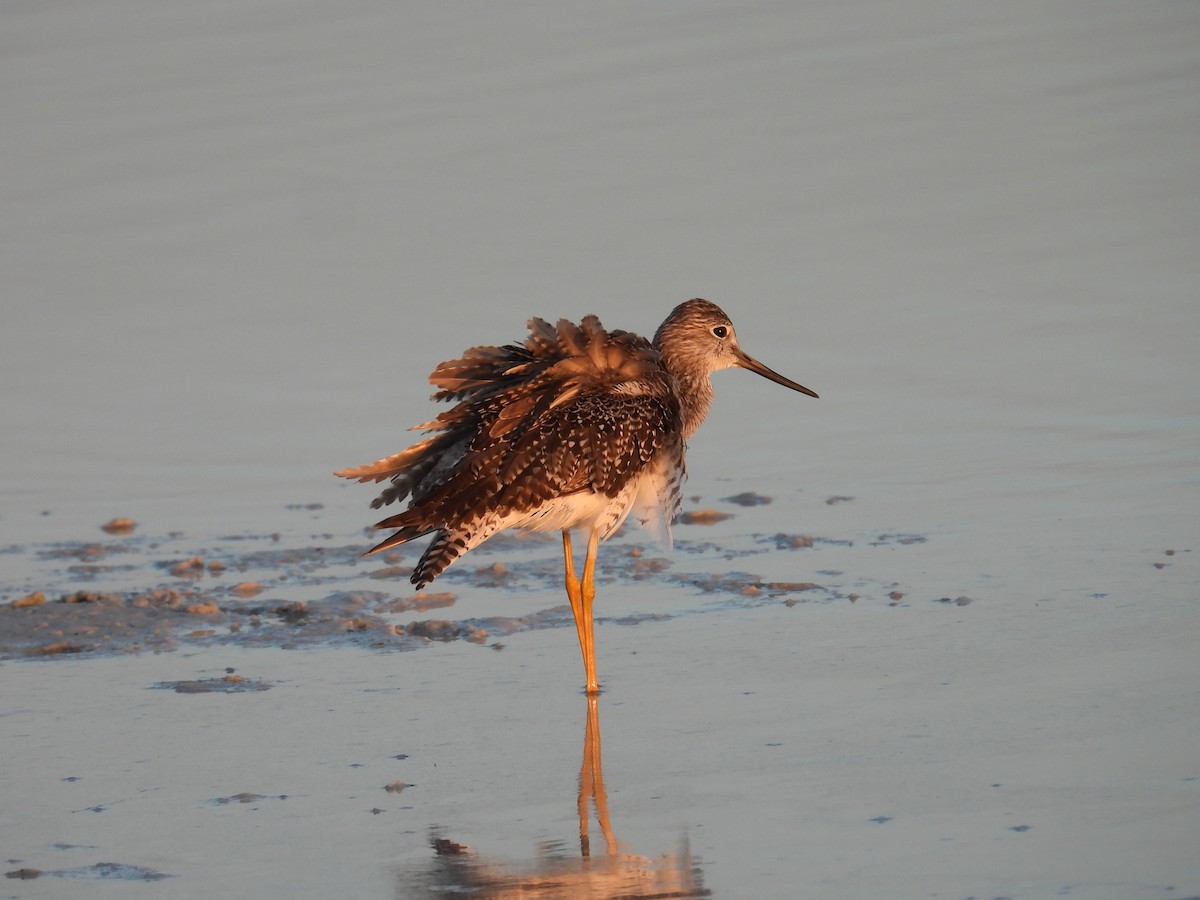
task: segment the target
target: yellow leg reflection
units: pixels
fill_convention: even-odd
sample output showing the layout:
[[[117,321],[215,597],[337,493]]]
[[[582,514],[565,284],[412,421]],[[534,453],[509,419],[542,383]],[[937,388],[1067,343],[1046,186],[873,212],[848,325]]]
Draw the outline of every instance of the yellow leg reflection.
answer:
[[[577,805],[580,822],[580,841],[582,857],[590,857],[588,800],[592,802],[597,820],[604,838],[607,855],[611,856],[617,853],[616,840],[611,827],[603,778],[598,699],[594,694],[587,697],[587,714],[583,755],[579,780],[579,789]]]
[[[685,834],[679,842],[677,851],[650,858],[636,854],[618,844],[611,826],[602,768],[598,696],[589,694],[577,799],[581,858],[568,857],[558,852],[540,852],[530,859],[500,860],[484,856],[469,847],[445,838],[439,828],[430,833],[436,858],[404,883],[396,896],[418,896],[412,885],[420,887],[419,896],[469,896],[494,900],[645,900],[668,897],[686,900],[712,897],[704,885],[699,860],[693,856]],[[590,856],[589,824],[593,815],[604,837],[605,853]]]

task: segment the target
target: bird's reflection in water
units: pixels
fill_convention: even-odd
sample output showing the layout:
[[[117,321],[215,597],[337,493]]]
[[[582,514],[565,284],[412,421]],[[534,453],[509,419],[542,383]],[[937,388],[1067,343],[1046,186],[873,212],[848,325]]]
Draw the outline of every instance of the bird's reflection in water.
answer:
[[[437,829],[431,838],[435,858],[418,872],[406,872],[398,896],[434,898],[597,898],[704,898],[712,895],[703,885],[702,873],[684,837],[676,851],[653,859],[621,851],[610,823],[602,770],[598,699],[595,695],[587,697],[587,719],[577,801],[580,825],[580,853],[577,858],[561,841],[542,845],[538,856],[530,860],[508,861],[490,859],[446,837]],[[593,811],[604,842],[604,852],[593,854],[589,835]]]

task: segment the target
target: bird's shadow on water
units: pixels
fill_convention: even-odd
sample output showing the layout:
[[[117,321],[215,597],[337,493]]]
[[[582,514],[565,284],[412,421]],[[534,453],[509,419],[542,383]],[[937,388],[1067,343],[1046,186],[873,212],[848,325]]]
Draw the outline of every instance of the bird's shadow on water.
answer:
[[[619,842],[611,822],[603,774],[598,697],[590,696],[587,701],[583,752],[576,799],[579,822],[578,853],[568,841],[542,842],[534,856],[522,859],[500,859],[452,840],[450,827],[435,825],[430,830],[430,856],[426,861],[405,866],[397,871],[397,896],[416,898],[446,898],[468,896],[479,898],[671,898],[710,898],[711,892],[705,888],[700,860],[692,854],[686,835],[676,839],[676,850],[653,857],[641,856]],[[592,834],[592,819],[599,828],[599,836]]]

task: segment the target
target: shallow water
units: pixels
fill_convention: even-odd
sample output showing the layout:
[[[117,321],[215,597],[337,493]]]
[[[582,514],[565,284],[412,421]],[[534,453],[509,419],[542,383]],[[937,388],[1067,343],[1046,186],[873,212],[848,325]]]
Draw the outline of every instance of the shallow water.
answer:
[[[525,318],[598,314],[607,326],[650,333],[675,302],[700,294],[726,307],[748,352],[822,394],[815,402],[738,371],[716,376],[717,404],[689,451],[688,509],[730,514],[715,524],[680,524],[669,555],[628,531],[603,549],[598,635],[606,785],[614,832],[629,856],[676,859],[684,837],[705,889],[717,896],[1184,896],[1200,893],[1194,858],[1197,716],[1191,657],[1197,635],[1197,286],[1200,13],[1187,4],[885,3],[486,8],[281,8],[266,4],[11,4],[4,13],[0,100],[6,124],[0,190],[0,453],[0,602],[44,592],[45,605],[4,610],[2,735],[7,759],[0,829],[10,868],[72,873],[9,882],[11,896],[49,896],[73,883],[116,897],[148,871],[168,894],[405,895],[425,872],[447,877],[435,840],[471,847],[467,874],[528,872],[540,855],[580,863],[576,804],[585,712],[554,542],[502,542],[471,555],[432,586],[446,605],[407,610],[407,583],[354,556],[367,542],[369,489],[337,483],[328,473],[397,450],[429,413],[427,372],[468,345],[520,339]],[[226,668],[267,690],[175,693],[156,684],[225,684]],[[81,590],[110,596],[111,605],[58,603]],[[115,515],[138,521],[131,536],[99,531]],[[34,664],[20,658],[56,643],[76,648]],[[25,636],[18,615],[64,634]],[[773,500],[749,507],[727,499],[748,490]]]

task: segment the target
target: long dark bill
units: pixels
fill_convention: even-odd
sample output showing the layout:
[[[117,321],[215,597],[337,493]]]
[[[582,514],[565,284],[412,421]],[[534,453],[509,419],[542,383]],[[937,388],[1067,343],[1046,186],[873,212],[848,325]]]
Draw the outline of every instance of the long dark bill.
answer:
[[[815,398],[819,398],[819,394],[781,375],[747,354],[739,348],[736,351],[739,366],[755,373],[783,386],[808,395]]]

